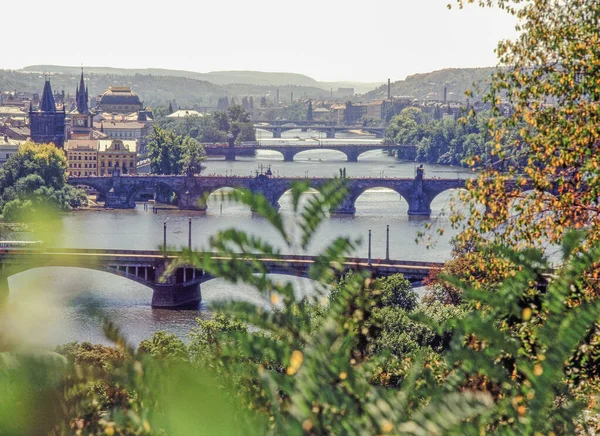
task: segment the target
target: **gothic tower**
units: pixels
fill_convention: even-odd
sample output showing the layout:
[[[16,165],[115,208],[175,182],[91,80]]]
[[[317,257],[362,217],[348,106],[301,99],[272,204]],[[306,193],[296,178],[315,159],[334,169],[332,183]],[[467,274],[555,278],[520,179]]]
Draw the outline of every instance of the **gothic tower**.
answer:
[[[40,101],[39,110],[35,111],[30,105],[29,115],[31,134],[31,140],[36,143],[53,143],[60,148],[64,147],[65,135],[65,113],[64,106],[62,110],[57,110],[56,104],[49,79],[47,78],[45,82],[44,89]]]
[[[93,113],[89,110],[88,101],[88,89],[85,85],[83,71],[82,69],[79,86],[76,90],[76,109],[70,113],[69,135],[69,139],[92,139],[93,119]]]

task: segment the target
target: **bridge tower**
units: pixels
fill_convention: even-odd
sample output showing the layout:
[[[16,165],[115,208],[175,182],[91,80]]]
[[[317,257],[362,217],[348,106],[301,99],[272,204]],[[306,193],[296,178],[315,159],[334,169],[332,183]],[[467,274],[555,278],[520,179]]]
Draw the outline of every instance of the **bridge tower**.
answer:
[[[408,199],[409,205],[408,215],[419,216],[431,216],[431,200],[424,191],[423,183],[424,173],[423,165],[422,165],[416,169],[416,175],[413,182],[411,192],[405,197]]]

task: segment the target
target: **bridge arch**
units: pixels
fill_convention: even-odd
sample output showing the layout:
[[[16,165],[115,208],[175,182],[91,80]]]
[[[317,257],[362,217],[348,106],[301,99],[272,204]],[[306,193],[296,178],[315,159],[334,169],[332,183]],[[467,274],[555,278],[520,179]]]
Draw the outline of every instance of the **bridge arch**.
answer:
[[[334,147],[322,146],[315,146],[314,148],[310,148],[297,150],[294,155],[293,160],[303,155],[305,157],[309,154],[314,154],[325,151],[334,153],[336,157],[334,157],[323,159],[322,157],[318,157],[314,159],[310,156],[310,160],[322,160],[343,161],[343,157],[347,161],[351,161],[349,155],[345,152]]]
[[[278,203],[282,212],[286,212],[293,213],[293,208],[291,192],[291,187],[287,187],[279,196]],[[320,190],[316,187],[311,187],[305,192],[301,195],[299,203],[299,209],[302,210],[302,205],[305,204],[308,199],[318,194]]]
[[[31,263],[13,264],[7,267],[3,268],[3,278],[6,279],[15,275],[42,268],[74,268],[82,270],[91,270],[118,276],[128,280],[133,281],[151,289],[153,285],[154,281],[158,279],[155,269],[151,267],[137,267],[137,269],[131,266],[118,268],[112,267],[102,267],[98,265],[93,265],[89,264],[81,265],[74,264],[70,262],[63,262],[57,260],[50,263],[46,262],[42,264]]]
[[[432,213],[437,214],[443,211],[448,212],[453,201],[457,203],[455,204],[460,207],[458,202],[459,200],[459,196],[461,192],[467,192],[466,188],[450,188],[445,190],[444,190],[437,193],[430,198],[430,206]]]
[[[354,203],[354,207],[355,211],[361,211],[363,208],[369,210],[371,214],[387,214],[391,212],[401,215],[405,215],[409,208],[409,200],[402,195],[402,193],[390,186],[371,186],[357,191]]]
[[[205,190],[202,195],[204,203],[204,209],[210,211],[216,211],[216,213],[220,213],[222,207],[227,213],[230,212],[241,213],[250,212],[250,208],[242,204],[228,201],[225,197],[228,192],[243,189],[243,186],[236,186],[235,184],[231,184],[231,186],[223,186]]]

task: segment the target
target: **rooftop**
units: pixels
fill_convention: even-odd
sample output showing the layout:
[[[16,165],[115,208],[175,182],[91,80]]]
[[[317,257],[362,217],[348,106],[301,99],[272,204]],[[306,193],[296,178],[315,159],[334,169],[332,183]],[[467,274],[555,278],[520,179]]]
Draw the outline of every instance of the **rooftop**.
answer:
[[[115,87],[111,86],[109,89],[99,96],[98,105],[137,105],[141,106],[141,101],[139,97],[128,87]]]
[[[193,110],[189,109],[191,110],[178,110],[167,116],[167,118],[175,118],[194,117],[202,117],[205,115],[197,111]]]
[[[99,152],[113,152],[117,153],[122,152],[137,152],[137,142],[134,140],[126,140],[114,139],[112,140],[100,140],[96,141],[98,144],[98,148],[97,148]],[[118,149],[111,149],[111,144],[115,148],[120,148]]]

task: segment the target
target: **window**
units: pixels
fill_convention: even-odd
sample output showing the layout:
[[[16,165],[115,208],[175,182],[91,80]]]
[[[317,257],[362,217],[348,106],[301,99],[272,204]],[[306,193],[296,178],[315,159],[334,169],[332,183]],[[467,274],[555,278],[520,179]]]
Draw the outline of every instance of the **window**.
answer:
[[[112,161],[109,161],[108,164],[109,167],[112,167]]]
[[[78,158],[78,160],[81,160],[81,155],[79,155]]]
[[[88,156],[86,154],[84,157],[84,160],[88,161],[86,160],[88,160]]]
[[[81,163],[79,163],[78,166],[78,168],[81,168]]]
[[[129,166],[131,168],[133,168],[133,163],[134,162],[130,161]]]
[[[96,156],[94,154],[93,158],[94,162],[96,160]]]
[[[105,162],[103,160],[101,163],[101,167],[104,167],[105,166]]]

